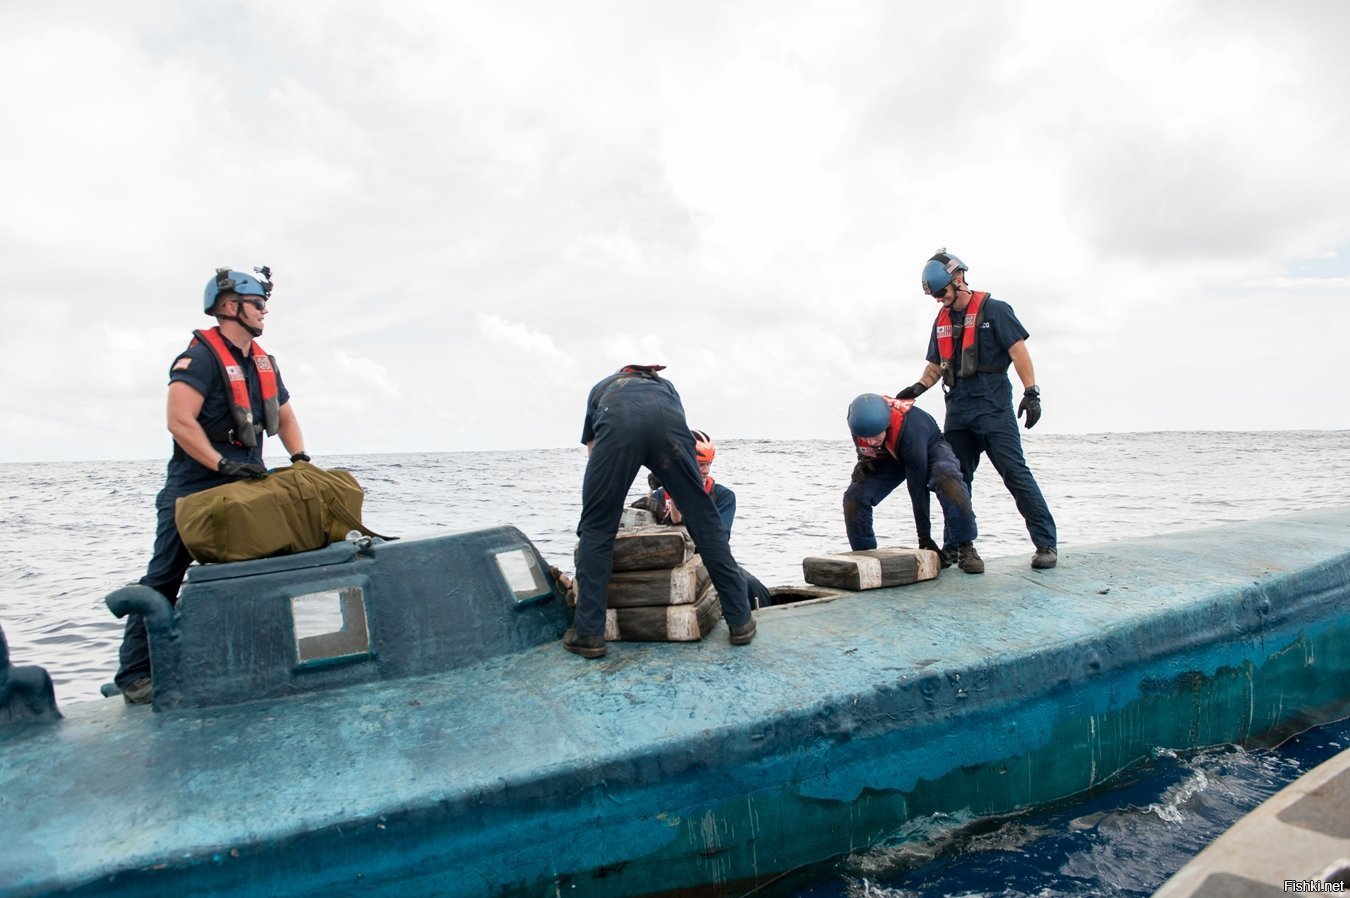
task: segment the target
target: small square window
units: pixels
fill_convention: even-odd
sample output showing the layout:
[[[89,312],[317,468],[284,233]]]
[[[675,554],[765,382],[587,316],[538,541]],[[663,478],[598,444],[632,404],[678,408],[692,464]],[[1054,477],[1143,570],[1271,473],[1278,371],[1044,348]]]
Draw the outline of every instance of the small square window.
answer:
[[[512,592],[518,604],[541,598],[550,594],[552,590],[548,580],[540,568],[535,555],[526,546],[498,553],[495,557],[498,567],[508,587]]]
[[[363,590],[359,585],[291,597],[291,610],[298,657],[301,666],[316,665],[332,660],[367,656],[370,652],[369,636]]]

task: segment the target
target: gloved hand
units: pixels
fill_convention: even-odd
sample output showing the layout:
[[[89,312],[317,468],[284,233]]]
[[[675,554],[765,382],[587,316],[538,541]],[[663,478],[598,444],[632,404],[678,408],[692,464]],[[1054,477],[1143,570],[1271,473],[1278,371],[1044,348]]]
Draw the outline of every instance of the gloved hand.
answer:
[[[1031,429],[1039,420],[1042,413],[1039,388],[1033,385],[1025,390],[1024,395],[1018,407],[1017,417],[1021,419],[1023,412],[1026,412],[1025,429]]]
[[[238,479],[251,478],[260,478],[267,475],[267,469],[258,463],[246,463],[231,461],[222,457],[218,463],[217,470],[221,475]]]
[[[941,549],[931,537],[924,537],[919,539],[919,543],[918,548],[933,551],[937,553],[940,564],[943,569],[951,566],[951,562],[946,557]]]
[[[860,458],[856,464],[851,476],[851,481],[855,483],[862,483],[870,472],[874,470],[874,463],[872,459],[868,458]]]
[[[907,399],[911,400],[915,399],[929,388],[920,382],[917,382],[912,385],[903,389],[896,394],[895,399]]]

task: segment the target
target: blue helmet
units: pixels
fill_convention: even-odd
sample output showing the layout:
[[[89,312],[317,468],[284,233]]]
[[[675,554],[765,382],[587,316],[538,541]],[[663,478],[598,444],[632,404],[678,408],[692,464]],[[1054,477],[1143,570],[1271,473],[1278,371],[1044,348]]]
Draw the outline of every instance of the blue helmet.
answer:
[[[947,252],[945,248],[940,248],[925,264],[922,274],[922,283],[924,294],[931,295],[938,293],[945,289],[952,281],[957,271],[967,271],[968,267],[960,258]]]
[[[883,396],[873,393],[866,393],[858,396],[850,404],[847,415],[850,430],[854,437],[861,438],[873,437],[887,430],[891,420],[892,406]]]
[[[204,313],[213,315],[213,309],[221,292],[231,292],[240,296],[258,296],[266,300],[270,295],[273,286],[270,280],[271,271],[267,266],[254,269],[263,275],[263,281],[244,273],[226,268],[218,268],[215,275],[207,284],[204,290]]]

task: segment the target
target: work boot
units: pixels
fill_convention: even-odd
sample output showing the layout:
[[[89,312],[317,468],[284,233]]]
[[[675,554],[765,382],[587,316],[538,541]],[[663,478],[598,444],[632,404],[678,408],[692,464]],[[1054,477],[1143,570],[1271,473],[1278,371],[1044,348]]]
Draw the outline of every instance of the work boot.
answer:
[[[127,704],[147,704],[152,701],[153,691],[152,679],[148,677],[140,677],[122,689],[122,697]]]
[[[968,541],[958,544],[958,563],[961,570],[968,574],[981,574],[985,572],[985,566],[973,543]]]
[[[1048,546],[1037,547],[1030,566],[1035,569],[1047,569],[1054,568],[1057,563],[1057,551],[1056,547]]]
[[[604,635],[581,635],[573,628],[569,628],[566,632],[563,639],[564,648],[568,651],[586,658],[593,659],[603,657],[607,652]]]
[[[730,643],[734,645],[745,645],[750,643],[754,638],[757,628],[755,620],[752,616],[746,623],[738,626],[731,626],[729,623],[730,635]]]

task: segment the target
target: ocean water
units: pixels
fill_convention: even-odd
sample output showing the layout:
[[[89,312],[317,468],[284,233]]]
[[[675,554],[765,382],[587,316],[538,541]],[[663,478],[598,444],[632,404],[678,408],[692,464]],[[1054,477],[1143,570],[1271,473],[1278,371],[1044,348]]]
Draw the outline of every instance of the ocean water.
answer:
[[[1208,839],[1279,788],[1350,742],[1350,724],[1338,724],[1313,731],[1272,752],[1214,749],[1188,757],[1164,756],[1106,788],[1056,810],[997,821],[932,820],[879,848],[806,871],[763,893],[786,896],[1146,896]],[[1073,546],[1172,532],[1314,508],[1350,505],[1350,432],[1191,432],[1061,435],[1027,433],[1024,449],[1058,523],[1062,564],[1073,564]],[[97,688],[113,676],[122,626],[102,604],[105,593],[142,575],[154,529],[153,499],[162,482],[164,461],[0,464],[0,532],[9,533],[10,548],[0,556],[0,620],[15,664],[41,664],[53,676],[60,704],[101,699]],[[333,456],[315,455],[317,464],[352,469],[366,490],[364,521],[376,531],[403,536],[510,523],[529,535],[547,560],[570,573],[585,451],[580,447],[554,450]],[[803,556],[847,549],[840,503],[855,458],[847,441],[721,441],[712,474],[737,492],[738,511],[731,544],[737,559],[768,585],[801,584]],[[985,558],[1032,553],[1022,520],[987,460],[976,475],[974,501],[981,534],[978,544]],[[912,514],[903,488],[876,510],[880,544],[914,545]],[[941,511],[933,502],[934,525],[940,529]]]

